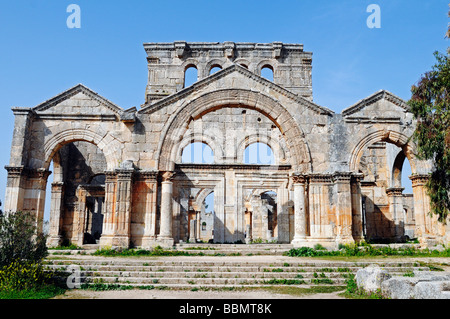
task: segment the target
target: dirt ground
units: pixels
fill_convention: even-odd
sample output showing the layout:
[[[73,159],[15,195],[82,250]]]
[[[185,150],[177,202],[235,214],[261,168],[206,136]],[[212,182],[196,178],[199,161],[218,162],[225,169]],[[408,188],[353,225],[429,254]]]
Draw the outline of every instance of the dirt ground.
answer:
[[[341,292],[329,293],[295,295],[281,294],[258,290],[259,291],[201,291],[179,290],[142,290],[140,289],[126,290],[92,291],[75,289],[67,291],[64,295],[57,296],[55,299],[346,299],[338,295]]]

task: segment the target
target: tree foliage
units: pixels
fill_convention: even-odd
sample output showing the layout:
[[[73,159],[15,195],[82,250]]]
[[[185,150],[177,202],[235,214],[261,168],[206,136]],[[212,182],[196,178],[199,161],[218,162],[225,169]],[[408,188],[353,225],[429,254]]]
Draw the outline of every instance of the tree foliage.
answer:
[[[434,52],[437,62],[432,68],[432,70],[424,74],[416,85],[411,88],[412,96],[408,103],[417,121],[417,126],[413,137],[418,147],[418,158],[428,160],[432,160],[434,165],[430,178],[426,186],[431,202],[431,212],[438,215],[439,222],[446,223],[446,219],[450,210],[450,114],[449,110],[450,98],[450,63],[449,56],[436,52]]]
[[[46,238],[44,234],[37,232],[35,215],[31,213],[22,212],[10,213],[0,215],[0,268],[6,266],[7,266],[16,261],[39,262],[47,255]]]

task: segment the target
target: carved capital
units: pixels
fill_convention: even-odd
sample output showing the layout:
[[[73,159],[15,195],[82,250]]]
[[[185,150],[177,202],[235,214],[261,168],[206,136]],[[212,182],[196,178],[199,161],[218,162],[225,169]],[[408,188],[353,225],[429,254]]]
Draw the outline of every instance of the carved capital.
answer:
[[[140,171],[136,172],[136,178],[143,181],[155,181],[156,183],[158,173],[157,171],[149,170],[148,171],[144,170],[138,170]]]
[[[297,174],[292,176],[292,182],[295,184],[305,184],[307,180],[307,176],[303,174]]]
[[[18,177],[22,175],[23,175],[24,171],[24,166],[8,166],[8,165],[4,167],[7,171],[8,177]]]
[[[349,183],[351,179],[352,175],[352,173],[350,172],[335,172],[333,175],[333,179],[335,182],[342,183]]]
[[[403,190],[406,188],[400,187],[394,187],[390,188],[387,188],[386,190],[386,194],[389,196],[402,196],[403,192]]]
[[[412,187],[421,186],[425,186],[428,181],[430,177],[430,175],[426,174],[415,174],[410,176],[409,177],[409,178],[412,182]]]
[[[166,171],[162,173],[161,178],[162,176],[162,181],[165,182],[171,181],[169,182],[171,182],[175,176],[175,172],[171,171]]]
[[[330,174],[310,174],[309,177],[310,184],[311,183],[326,184],[333,183],[333,176]]]

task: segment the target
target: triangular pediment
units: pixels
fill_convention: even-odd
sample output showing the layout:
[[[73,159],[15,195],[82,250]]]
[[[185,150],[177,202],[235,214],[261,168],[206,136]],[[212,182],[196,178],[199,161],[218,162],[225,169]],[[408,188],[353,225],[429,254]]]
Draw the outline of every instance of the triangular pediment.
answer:
[[[325,114],[330,115],[334,113],[334,112],[327,108],[319,105],[280,86],[260,76],[237,64],[233,64],[203,79],[196,82],[190,86],[151,104],[143,104],[138,113],[147,113],[160,108],[174,103],[182,99],[188,100],[198,91],[209,86],[216,89],[224,89],[229,87],[220,86],[221,79],[228,77],[234,77],[236,81],[232,81],[234,86],[228,88],[234,88],[245,89],[255,91],[257,87],[260,87],[259,91],[263,93],[267,91],[275,91],[277,95],[280,95],[288,99],[293,100],[297,103],[319,114]],[[245,78],[245,81],[239,81],[239,78]]]
[[[71,88],[40,104],[33,108],[33,110],[37,115],[46,116],[44,115],[61,116],[73,115],[82,116],[89,116],[118,117],[123,113],[123,109],[98,94],[85,86],[81,84],[79,84]]]
[[[363,117],[386,116],[405,113],[409,111],[410,109],[406,102],[402,99],[388,91],[384,90],[380,90],[366,98],[359,101],[353,105],[345,109],[344,109],[342,113],[344,117]]]

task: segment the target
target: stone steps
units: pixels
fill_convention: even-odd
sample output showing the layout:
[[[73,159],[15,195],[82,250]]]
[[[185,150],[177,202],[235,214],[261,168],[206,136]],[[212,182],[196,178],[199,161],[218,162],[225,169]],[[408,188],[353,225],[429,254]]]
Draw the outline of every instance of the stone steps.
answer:
[[[182,244],[176,244],[174,249],[192,254],[197,254],[201,253],[205,255],[240,255],[244,256],[251,255],[281,255],[294,247],[290,244],[215,244],[193,243],[184,243]],[[83,245],[83,250],[49,250],[50,255],[80,254],[81,253],[89,255],[94,253],[99,248],[98,245]]]
[[[316,260],[300,261],[286,258],[285,261],[273,260],[278,256],[266,256],[267,260],[248,260],[252,257],[191,257],[152,258],[144,257],[132,258],[79,256],[75,258],[69,256],[62,257],[51,257],[46,260],[46,268],[68,272],[74,264],[79,267],[81,282],[91,284],[96,283],[162,287],[167,288],[186,288],[213,287],[217,288],[236,287],[258,287],[278,285],[292,285],[302,287],[308,287],[314,285],[345,285],[346,281],[350,274],[355,274],[358,270],[371,264],[370,262],[349,262]],[[426,267],[419,267],[413,262],[377,262],[384,269],[393,274],[401,274],[406,272],[428,270]],[[185,260],[191,258],[196,260]]]

